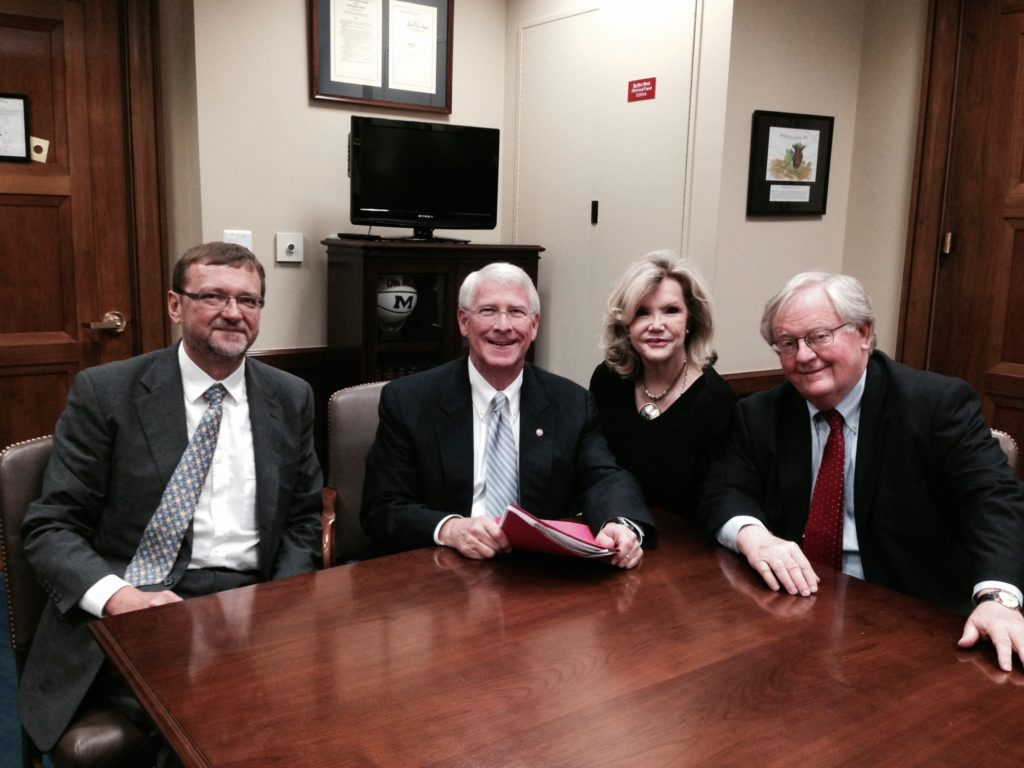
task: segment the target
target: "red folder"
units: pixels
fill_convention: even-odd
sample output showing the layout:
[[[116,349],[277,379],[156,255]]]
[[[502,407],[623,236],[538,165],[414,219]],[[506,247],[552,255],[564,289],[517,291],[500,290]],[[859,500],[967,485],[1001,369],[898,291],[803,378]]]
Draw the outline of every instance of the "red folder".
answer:
[[[605,548],[596,544],[594,536],[585,524],[567,521],[541,519],[514,505],[509,505],[500,523],[502,529],[514,549],[523,549],[538,552],[594,559],[609,558],[616,554],[615,550]]]

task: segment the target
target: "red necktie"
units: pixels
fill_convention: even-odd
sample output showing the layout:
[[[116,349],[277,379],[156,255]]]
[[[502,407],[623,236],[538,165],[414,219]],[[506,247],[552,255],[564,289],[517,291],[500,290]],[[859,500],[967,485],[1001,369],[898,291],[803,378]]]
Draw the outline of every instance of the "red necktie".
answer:
[[[803,550],[808,559],[842,570],[844,502],[845,444],[843,432],[843,417],[837,410],[829,410],[820,415],[828,422],[830,430],[815,483],[809,514],[804,533]]]

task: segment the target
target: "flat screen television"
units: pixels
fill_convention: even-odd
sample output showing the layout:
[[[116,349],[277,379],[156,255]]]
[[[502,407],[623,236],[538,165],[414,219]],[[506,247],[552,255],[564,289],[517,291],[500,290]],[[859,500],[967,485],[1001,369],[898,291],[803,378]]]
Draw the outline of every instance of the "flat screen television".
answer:
[[[352,116],[349,153],[350,197],[350,216],[352,224],[414,228],[413,239],[434,239],[434,229],[494,229],[497,222],[499,129],[356,116]]]

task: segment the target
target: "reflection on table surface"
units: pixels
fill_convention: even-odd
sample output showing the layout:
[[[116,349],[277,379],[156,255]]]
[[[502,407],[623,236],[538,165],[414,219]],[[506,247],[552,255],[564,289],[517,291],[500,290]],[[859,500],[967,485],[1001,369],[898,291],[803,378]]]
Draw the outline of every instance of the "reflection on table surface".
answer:
[[[787,765],[964,765],[988,755],[1018,765],[1024,757],[1019,734],[1023,672],[999,673],[990,647],[962,652],[955,647],[964,619],[887,590],[834,573],[824,573],[818,596],[808,599],[771,593],[739,557],[709,544],[689,526],[662,515],[660,544],[635,571],[621,571],[606,564],[516,553],[490,561],[470,561],[446,549],[424,549],[103,620],[94,625],[99,639],[186,763],[197,766],[456,765],[460,766]]]

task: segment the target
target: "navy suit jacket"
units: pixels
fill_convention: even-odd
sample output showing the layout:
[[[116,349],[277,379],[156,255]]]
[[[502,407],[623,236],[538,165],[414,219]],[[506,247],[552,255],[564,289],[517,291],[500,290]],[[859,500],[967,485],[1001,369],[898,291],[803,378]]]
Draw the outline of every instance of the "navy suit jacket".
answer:
[[[442,519],[450,514],[470,515],[474,474],[472,397],[466,357],[421,373],[396,380],[383,387],[379,408],[380,420],[376,438],[367,457],[361,518],[366,533],[383,549],[398,550],[434,545],[433,532]],[[644,525],[646,544],[652,544],[656,529],[634,476],[619,467],[601,435],[596,408],[588,391],[568,380],[527,363],[521,391],[519,443],[520,505],[538,517],[561,518],[579,512],[594,531],[611,518],[622,516]]]
[[[1024,488],[1011,469],[983,417],[977,396],[964,381],[902,366],[876,350],[869,359],[858,435],[854,487],[855,520],[866,579],[963,613],[970,612],[973,584],[990,578],[1024,587]],[[788,382],[740,401],[731,445],[713,471],[701,505],[701,517],[709,535],[735,515],[753,515],[779,537],[800,543],[809,511],[812,484],[810,424],[806,402]]]
[[[20,708],[24,726],[41,750],[49,750],[63,732],[94,679],[104,658],[86,626],[95,618],[76,606],[87,589],[109,573],[122,576],[188,442],[184,398],[176,345],[164,350],[86,370],[77,375],[55,433],[54,450],[45,474],[42,497],[28,509],[21,529],[26,555],[50,599],[43,613],[20,684]],[[246,362],[246,388],[254,447],[259,579],[268,580],[314,570],[319,560],[321,471],[313,449],[313,397],[308,384],[291,375],[249,358]],[[191,545],[191,527],[170,577],[172,590],[187,568]]]

